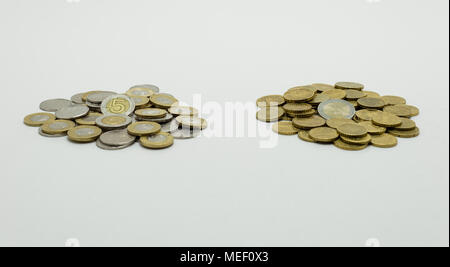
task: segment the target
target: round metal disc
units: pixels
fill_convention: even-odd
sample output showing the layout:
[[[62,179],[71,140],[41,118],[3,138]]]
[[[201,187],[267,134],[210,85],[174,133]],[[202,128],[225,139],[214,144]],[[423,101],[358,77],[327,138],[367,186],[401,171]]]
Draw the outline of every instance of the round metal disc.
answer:
[[[104,144],[108,146],[116,146],[114,147],[121,146],[127,146],[134,143],[136,141],[136,137],[133,136],[129,134],[128,133],[126,129],[122,129],[124,130],[115,130],[104,133],[100,136],[99,140]]]
[[[41,103],[40,105],[40,109],[44,111],[51,112],[55,112],[65,107],[68,107],[72,105],[72,101],[64,99],[50,99],[52,100],[47,100]]]
[[[96,144],[100,149],[113,151],[114,150],[119,150],[127,148],[133,145],[136,142],[133,142],[127,145],[117,146],[110,146],[103,143],[102,143],[100,139],[97,139]]]
[[[86,116],[89,112],[90,111],[88,107],[84,105],[73,105],[75,106],[70,106],[59,109],[56,113],[56,118],[59,119],[68,120],[77,119]]]

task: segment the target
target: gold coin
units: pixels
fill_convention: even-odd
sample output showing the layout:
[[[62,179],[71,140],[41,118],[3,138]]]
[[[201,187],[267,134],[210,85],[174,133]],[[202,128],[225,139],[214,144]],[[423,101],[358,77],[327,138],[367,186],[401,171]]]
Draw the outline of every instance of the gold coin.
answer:
[[[322,143],[330,143],[334,141],[339,138],[339,134],[338,133],[335,129],[327,127],[319,127],[317,128],[312,129],[309,131],[309,135],[314,141]]]
[[[344,118],[334,118],[326,121],[327,126],[331,128],[336,129],[341,125],[351,123],[357,124],[353,120]]]
[[[257,102],[257,106],[261,108],[271,107],[275,107],[282,106],[285,102],[285,100],[283,96],[279,95],[268,95],[270,96],[265,96],[258,99]]]
[[[165,94],[155,94],[150,97],[150,102],[155,106],[159,108],[162,108],[167,109],[178,103],[178,100],[175,98],[169,95]]]
[[[289,113],[300,113],[309,111],[313,108],[312,107],[310,104],[306,103],[288,103],[283,106],[283,108],[284,110]]]
[[[184,127],[187,127],[191,129],[198,129],[202,130],[207,128],[207,124],[208,125],[206,120],[202,118],[193,117],[189,116],[180,116],[176,118],[176,120],[177,122]]]
[[[359,105],[364,108],[375,109],[380,109],[384,107],[386,105],[384,101],[380,98],[369,97],[365,97],[357,100],[358,105]]]
[[[140,142],[143,147],[153,149],[162,149],[167,148],[173,145],[174,143],[174,137],[168,133],[162,132],[156,134],[148,136],[144,136],[140,138]]]
[[[339,139],[334,142],[334,144],[335,146],[341,149],[351,151],[357,151],[365,149],[368,145],[369,144],[361,145],[356,145],[347,143],[343,141],[341,140],[343,139]]]
[[[60,134],[64,134],[68,132],[71,129],[75,127],[75,123],[73,121],[65,120],[53,120],[55,121],[50,121],[44,124],[41,128],[44,133],[52,135]]]
[[[374,115],[382,113],[383,112],[379,110],[364,109],[356,111],[356,115],[358,119],[365,121],[372,121]]]
[[[135,115],[136,115],[139,117],[153,119],[158,119],[166,117],[167,113],[167,111],[162,109],[156,108],[147,108],[145,109],[140,109],[135,111]]]
[[[391,105],[406,104],[406,100],[404,98],[396,96],[382,96],[381,98],[385,101],[386,105]]]
[[[298,135],[300,139],[305,141],[308,142],[315,143],[315,139],[314,141],[309,134],[309,131],[304,130],[300,130]]]
[[[137,136],[143,136],[155,134],[161,131],[161,125],[155,122],[135,122],[128,126],[127,130],[130,135]]]
[[[345,90],[337,89],[333,89],[326,91],[320,94],[327,96],[331,99],[344,99],[346,96],[346,92]]]
[[[413,120],[406,118],[400,118],[402,122],[402,124],[401,125],[394,128],[396,130],[402,130],[406,131],[413,130],[416,128],[416,124]]]
[[[356,100],[346,100],[356,108],[359,106]]]
[[[313,115],[317,114],[316,110],[312,109],[310,110],[305,112],[297,113],[286,113],[290,116],[294,118],[302,118],[311,117]]]
[[[420,131],[417,127],[412,130],[408,130],[408,131],[392,129],[387,132],[395,136],[403,138],[411,138],[416,137],[420,135]]]
[[[384,133],[386,132],[386,128],[374,125],[371,121],[361,121],[363,122],[359,122],[359,126],[360,125],[364,127],[365,127],[369,134],[375,135],[379,135]]]
[[[54,115],[50,113],[34,113],[36,114],[31,114],[25,117],[24,120],[24,124],[28,125],[26,126],[37,127],[41,126],[44,124],[55,120],[56,119],[55,115]]]
[[[314,98],[308,102],[309,104],[314,105],[318,105],[322,103],[323,102],[330,100],[330,97],[326,95],[320,94],[316,94]]]
[[[327,91],[333,89],[334,89],[336,88],[332,85],[320,83],[314,83],[316,84],[312,84],[312,88],[313,87],[318,90],[316,91],[323,92]]]
[[[410,108],[403,106],[395,105],[392,105],[384,107],[383,111],[386,112],[396,115],[400,117],[411,117],[411,112]]]
[[[285,115],[285,111],[280,107],[272,107],[270,108],[264,108],[258,111],[257,114],[257,119],[264,122],[275,122],[281,120],[279,119]]]
[[[315,87],[311,85],[308,85],[304,86],[300,86],[294,87],[289,89],[288,92],[290,92],[300,90],[308,90],[314,93],[314,95],[317,91],[316,87]]]
[[[342,141],[349,144],[356,145],[367,145],[371,142],[372,136],[368,134],[364,135],[366,136],[360,137],[351,137],[341,136]]]
[[[294,118],[293,121],[293,125],[297,128],[306,130],[310,130],[310,129],[324,126],[326,122],[323,118],[317,115],[313,115],[313,116],[306,118]]]
[[[295,128],[293,125],[292,121],[280,121],[272,126],[273,131],[276,133],[283,135],[296,135],[299,131],[299,129]]]
[[[149,104],[150,101],[148,97],[142,96],[130,96],[130,98],[134,101],[136,109],[142,108]]]
[[[364,89],[364,85],[359,83],[349,82],[338,82],[337,84],[336,82],[335,88],[340,89],[347,89],[358,90],[362,90]]]
[[[192,107],[180,106],[176,106],[169,108],[169,112],[174,115],[179,116],[198,116],[199,112],[198,110]]]
[[[286,115],[284,116],[279,120],[284,121],[292,121],[293,117],[288,117],[290,116]]]
[[[296,102],[307,102],[313,99],[316,93],[308,89],[293,89],[295,90],[288,91],[284,96],[285,100],[289,103]]]
[[[102,134],[102,130],[99,127],[87,125],[85,125],[81,126],[75,127],[69,130],[67,134],[68,134],[69,141],[70,140],[74,142],[85,143],[93,142]]]
[[[382,113],[375,114],[372,119],[373,124],[383,127],[390,128],[399,126],[402,122],[400,118],[397,116],[393,114],[386,112],[380,112]]]
[[[366,95],[366,97],[379,98],[381,98],[380,94],[376,92],[370,91],[364,91],[364,92]]]
[[[408,117],[413,117],[418,115],[420,114],[420,110],[417,107],[409,105],[400,104],[396,106],[398,106],[406,107],[406,108],[410,109],[410,116]]]
[[[346,92],[346,98],[349,100],[356,100],[367,96],[367,94],[365,92],[357,90],[345,90]]]
[[[129,97],[146,97],[146,98],[150,97],[155,94],[155,92],[149,88],[137,86],[138,87],[134,87],[128,90],[126,93]]]
[[[80,125],[88,125],[95,126],[96,124],[96,119],[104,115],[100,113],[90,112],[87,116],[76,120],[76,123]]]
[[[337,130],[340,135],[348,137],[362,137],[368,134],[366,128],[358,124],[354,123],[346,123],[348,124],[343,124],[338,127]]]
[[[372,137],[371,144],[374,146],[382,148],[388,148],[395,147],[398,143],[398,141],[396,137],[390,134],[385,133],[380,135],[374,136]]]

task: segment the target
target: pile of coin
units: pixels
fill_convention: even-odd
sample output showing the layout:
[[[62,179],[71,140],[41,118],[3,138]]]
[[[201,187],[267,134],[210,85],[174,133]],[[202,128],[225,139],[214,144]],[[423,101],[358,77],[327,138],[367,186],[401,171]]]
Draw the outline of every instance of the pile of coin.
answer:
[[[186,139],[198,137],[207,126],[206,120],[199,117],[199,111],[192,107],[180,106],[178,100],[170,94],[160,93],[160,89],[153,85],[139,85],[131,87],[124,95],[109,91],[91,91],[74,95],[71,100],[63,99],[53,99],[42,102],[39,107],[44,112],[32,114],[25,117],[24,122],[27,126],[39,127],[39,134],[46,137],[63,137],[67,136],[70,141],[76,143],[86,143],[95,142],[99,148],[106,150],[117,150],[126,148],[134,144],[138,138],[143,147],[151,149],[161,149],[171,147],[174,143],[174,139]]]
[[[382,96],[376,92],[364,90],[365,86],[359,83],[349,82],[338,82],[334,86],[322,83],[291,88],[283,95],[271,95],[262,97],[257,100],[257,105],[260,109],[257,113],[257,120],[274,123],[273,131],[282,135],[296,135],[304,141],[324,144],[331,143],[340,149],[355,151],[364,149],[370,145],[383,148],[391,148],[398,144],[397,137],[406,138],[417,137],[420,133],[419,129],[414,121],[409,118],[419,115],[419,109],[406,103],[404,98],[397,96]]]

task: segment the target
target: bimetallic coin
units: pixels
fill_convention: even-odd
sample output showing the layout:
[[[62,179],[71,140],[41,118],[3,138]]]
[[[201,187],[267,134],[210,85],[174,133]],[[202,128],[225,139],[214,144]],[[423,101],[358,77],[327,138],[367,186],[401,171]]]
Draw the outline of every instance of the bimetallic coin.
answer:
[[[136,120],[141,121],[146,121],[155,122],[161,124],[167,123],[171,121],[173,121],[172,120],[174,116],[171,114],[167,113],[165,117],[163,118],[154,119],[142,117],[136,115]]]
[[[87,96],[87,102],[89,102],[95,104],[101,105],[102,102],[107,98],[113,95],[117,95],[118,94],[114,92],[110,92],[104,91],[106,92],[95,92]]]
[[[358,137],[353,137],[341,136],[341,140],[346,143],[353,145],[367,145],[371,142],[372,136],[368,134],[364,135],[366,136]]]
[[[349,102],[344,100],[333,99],[324,102],[319,105],[318,110],[319,114],[324,118],[328,120],[330,119],[337,118],[345,118],[350,119],[354,117],[356,111],[354,106],[350,103]]]
[[[374,146],[382,148],[390,148],[395,147],[398,143],[398,141],[396,137],[390,134],[388,134],[384,133],[384,134],[373,136],[371,140],[371,144]]]
[[[207,128],[207,121],[204,119],[195,117],[185,116],[180,116],[176,118],[176,120],[182,127],[186,127],[192,129],[198,129],[202,130]]]
[[[410,116],[408,117],[413,117],[418,115],[420,114],[420,110],[416,107],[415,106],[407,105],[400,104],[396,106],[400,106],[408,108],[410,111]]]
[[[129,116],[117,114],[118,115],[105,115],[100,117],[96,119],[96,125],[105,130],[109,130],[120,129],[125,128],[132,123],[132,119]]]
[[[317,128],[311,129],[309,132],[309,136],[315,141],[321,143],[330,143],[334,141],[339,138],[339,134],[338,133],[335,129],[327,127],[319,127]]]
[[[362,150],[366,148],[367,148],[368,144],[363,145],[359,145],[351,144],[345,142],[341,139],[339,139],[334,142],[334,144],[335,146],[341,149],[351,151],[357,151]]]
[[[316,88],[319,92],[323,92],[333,89],[334,89],[336,88],[332,85],[320,83],[315,83],[311,85],[313,86],[312,87]]]
[[[80,118],[86,116],[89,112],[90,111],[88,107],[84,105],[72,105],[74,106],[70,106],[62,108],[57,111],[56,112],[56,118],[58,119],[67,120],[71,120]]]
[[[168,112],[169,111],[172,114],[176,116],[198,116],[199,112],[198,110],[192,107],[180,106],[176,106],[169,108]]]
[[[67,134],[70,141],[81,143],[86,143],[93,142],[102,134],[102,130],[98,127],[94,126],[88,126],[84,125],[86,126],[80,126],[70,129]]]
[[[144,136],[140,138],[140,142],[143,147],[153,149],[162,149],[167,148],[173,145],[174,143],[174,137],[167,133],[161,132],[159,133],[154,135],[148,136]]]
[[[136,110],[135,115],[143,118],[156,119],[165,118],[168,113],[167,111],[162,109],[156,108],[149,108],[147,109],[142,109]]]
[[[149,97],[155,94],[159,93],[160,89],[156,86],[154,85],[136,85],[138,86],[134,86],[129,89],[126,94],[129,96],[140,96]]]
[[[75,123],[73,121],[63,120],[54,120],[56,121],[51,121],[41,126],[42,131],[47,134],[53,135],[58,134],[65,134],[71,129],[75,127]]]
[[[102,113],[106,115],[111,114],[119,114],[128,116],[129,115],[135,111],[135,105],[134,101],[129,98],[128,96],[124,95],[112,95],[104,100],[101,105],[101,109]]]
[[[400,117],[411,117],[411,112],[410,108],[404,106],[396,105],[390,105],[385,107],[384,107],[383,111],[386,112],[396,115]]]
[[[379,109],[383,108],[386,104],[383,99],[379,98],[369,97],[365,97],[357,100],[359,106],[370,109]]]
[[[371,121],[361,121],[363,122],[359,122],[359,126],[360,125],[364,127],[365,127],[369,134],[374,135],[378,135],[382,134],[386,132],[386,128],[374,125]]]
[[[336,82],[335,88],[340,89],[360,90],[362,90],[364,89],[364,85],[359,83],[351,82],[338,82],[337,84]]]
[[[51,100],[47,100],[41,103],[40,105],[40,109],[47,112],[55,112],[61,109],[61,108],[68,107],[72,105],[72,101],[64,99],[53,99]]]
[[[354,123],[347,123],[349,124],[344,124],[339,126],[337,129],[338,133],[343,136],[350,137],[362,137],[368,134],[368,133],[365,127],[362,126]]]
[[[143,108],[147,105],[148,105],[150,101],[148,97],[140,96],[130,96],[130,97],[133,101],[135,104],[135,108],[138,109]]]
[[[157,123],[153,122],[137,122],[130,125],[129,125],[127,129],[129,134],[135,136],[140,136],[138,137],[155,134],[161,131],[161,127],[162,126]]]
[[[299,130],[300,129],[295,128],[293,125],[292,121],[281,121],[277,123],[276,123],[272,126],[272,130],[276,133],[280,134],[281,135],[294,135],[298,134]]]
[[[54,138],[60,137],[64,137],[68,134],[65,133],[59,134],[48,134],[43,132],[41,127],[40,127],[38,132],[41,136],[45,137]]]
[[[164,132],[171,133],[178,130],[180,126],[176,120],[172,120],[172,121],[161,125],[161,131]]]
[[[115,130],[103,133],[100,137],[99,139],[102,143],[108,146],[118,147],[123,146],[128,146],[136,142],[136,137],[129,134],[127,130],[128,129],[122,129],[120,130]]]
[[[175,139],[191,139],[200,136],[201,132],[202,131],[197,130],[183,129],[177,129],[177,130],[170,133]]]
[[[386,112],[380,112],[382,113],[375,114],[372,119],[373,124],[377,125],[378,126],[389,128],[400,126],[402,122],[400,118],[400,117],[397,116],[393,114]]]
[[[304,130],[300,130],[298,136],[300,139],[306,141],[306,142],[315,143],[315,140],[311,138],[310,134],[309,136],[309,131]]]
[[[383,99],[386,104],[387,105],[391,105],[406,104],[406,100],[404,98],[396,96],[382,96],[381,98]]]
[[[77,94],[73,96],[72,95],[71,101],[75,104],[85,104],[85,101],[83,101],[83,98],[82,98],[85,93],[79,93],[81,94]]]
[[[134,141],[130,144],[119,146],[113,146],[107,145],[101,142],[98,138],[96,144],[98,148],[105,150],[113,151],[115,150],[119,150],[127,148],[131,146],[136,142]]]
[[[76,118],[76,123],[80,125],[88,125],[95,126],[96,124],[96,119],[104,115],[100,113],[90,112],[87,116],[77,119]]]
[[[413,120],[405,118],[400,118],[400,119],[402,122],[402,124],[394,128],[396,130],[402,130],[406,131],[413,130],[416,128],[416,124]]]
[[[374,116],[383,112],[379,110],[361,109],[363,110],[358,110],[356,113],[356,117],[357,115],[358,119],[365,121],[372,121],[373,117]]]
[[[344,99],[346,96],[346,91],[339,89],[333,89],[326,91],[321,94],[327,96],[331,99]]]
[[[257,102],[257,106],[261,108],[271,107],[275,107],[282,106],[285,102],[285,100],[283,96],[279,95],[268,95],[270,96],[265,96],[258,99]]]
[[[310,130],[310,129],[324,126],[326,122],[324,119],[317,115],[313,115],[313,116],[306,118],[294,118],[292,122],[293,122],[293,125],[297,128],[305,130]]]
[[[364,91],[354,90],[345,90],[346,92],[346,99],[351,100],[356,100],[367,96],[367,95]]]
[[[155,106],[160,108],[167,109],[177,104],[178,102],[178,100],[172,96],[165,94],[155,94],[150,97],[150,102]]]
[[[31,114],[25,117],[24,120],[24,124],[28,125],[26,126],[37,127],[42,126],[42,125],[51,121],[54,121],[56,118],[53,114],[49,113],[34,113],[36,114]]]
[[[400,130],[392,129],[388,131],[388,133],[397,137],[404,138],[411,138],[416,137],[420,135],[420,131],[417,127],[412,130]]]
[[[281,120],[279,119],[285,115],[285,110],[280,107],[271,107],[269,108],[263,108],[257,112],[257,119],[264,122],[275,122]]]
[[[334,118],[326,121],[327,126],[331,128],[336,129],[341,125],[351,123],[357,123],[353,121],[354,120],[343,118]]]

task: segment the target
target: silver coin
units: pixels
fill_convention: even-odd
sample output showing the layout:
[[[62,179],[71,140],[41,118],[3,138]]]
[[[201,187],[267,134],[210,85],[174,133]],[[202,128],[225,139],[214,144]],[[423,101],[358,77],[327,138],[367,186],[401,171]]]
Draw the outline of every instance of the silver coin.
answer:
[[[135,104],[133,100],[129,97],[125,95],[111,95],[102,101],[101,108],[101,112],[104,114],[119,114],[128,115],[132,114],[135,110],[136,105]]]
[[[65,134],[53,134],[55,135],[48,134],[43,132],[41,126],[38,131],[41,136],[53,138],[58,137],[64,137],[67,135]]]
[[[176,120],[172,120],[172,121],[161,125],[161,131],[164,132],[171,133],[178,130],[180,126]]]
[[[150,90],[154,92],[152,93],[156,93],[155,94],[160,92],[160,91],[159,87],[158,87],[154,85],[149,84],[145,84],[143,85],[137,85],[130,88],[130,90],[137,88],[145,88]],[[139,95],[139,92],[135,92],[135,95]]]
[[[125,128],[132,123],[132,118],[128,116],[124,115],[116,114],[118,115],[104,115],[96,119],[96,125],[105,130],[114,130],[121,129]]]
[[[200,135],[201,131],[197,130],[193,131],[189,129],[179,129],[171,133],[171,135],[176,139],[189,139],[198,137]]]
[[[126,146],[131,144],[135,142],[137,137],[129,135],[126,129],[122,129],[124,130],[115,130],[104,133],[100,136],[99,140],[104,144],[110,146]]]
[[[139,121],[143,121],[156,122],[162,124],[170,122],[175,117],[171,114],[169,113],[163,118],[155,119],[145,118],[137,116],[134,118]]]
[[[100,109],[101,108],[101,104],[91,103],[93,102],[86,101],[86,105],[90,108]]]
[[[47,112],[55,112],[65,107],[68,107],[72,105],[72,101],[64,99],[50,99],[52,100],[47,100],[41,103],[40,105],[40,109]]]
[[[119,150],[127,148],[133,145],[134,143],[134,142],[127,145],[117,146],[110,146],[105,144],[100,141],[100,139],[97,139],[96,144],[100,149],[112,151],[115,150]]]
[[[72,105],[74,106],[70,106],[59,109],[56,113],[56,118],[58,119],[69,120],[81,118],[87,115],[90,111],[88,107],[84,105]]]
[[[113,95],[114,95],[118,94],[114,92],[110,92],[104,91],[106,92],[96,92],[88,95],[87,100],[87,102],[89,102],[94,104],[98,104],[99,108],[101,104],[106,98],[107,98]]]
[[[333,99],[321,103],[318,108],[318,111],[321,117],[326,118],[324,119],[343,118],[352,119],[355,115],[356,111],[354,105],[349,102],[344,100]]]
[[[71,101],[75,104],[84,104],[84,102],[82,98],[85,93],[79,93],[81,94],[77,94],[73,96],[72,95]]]

